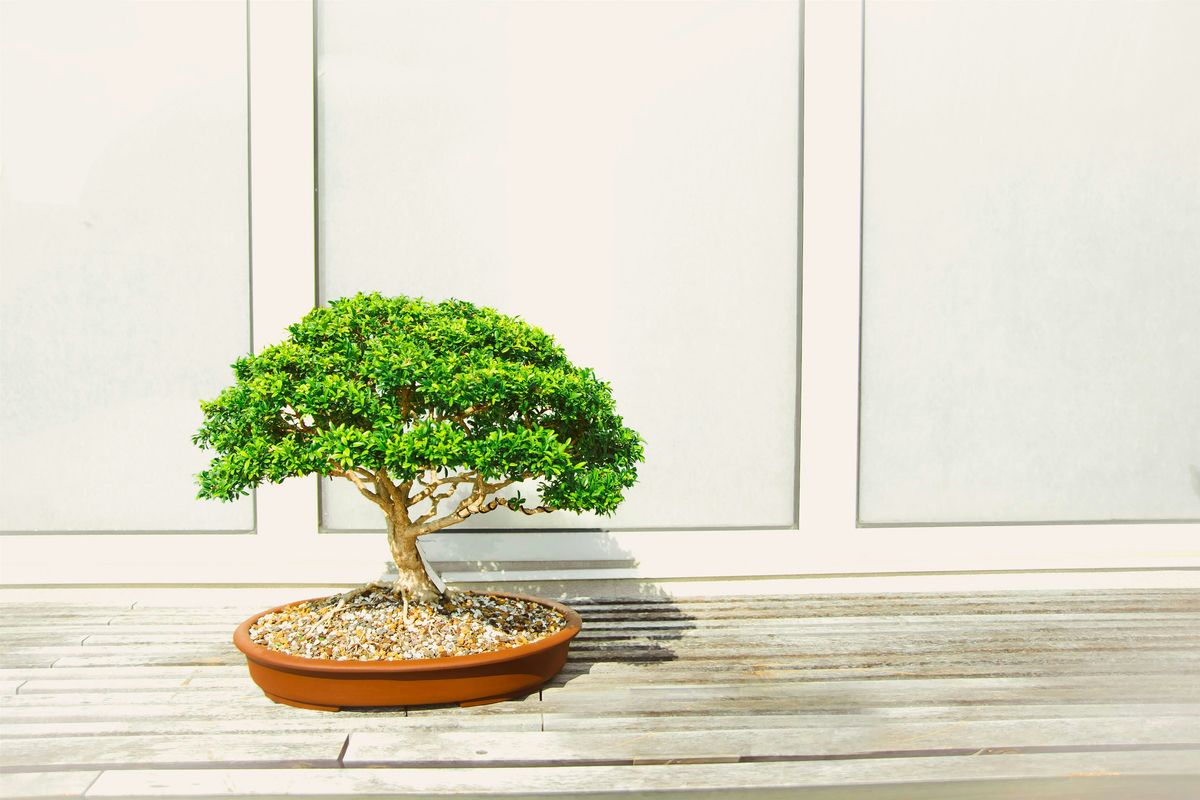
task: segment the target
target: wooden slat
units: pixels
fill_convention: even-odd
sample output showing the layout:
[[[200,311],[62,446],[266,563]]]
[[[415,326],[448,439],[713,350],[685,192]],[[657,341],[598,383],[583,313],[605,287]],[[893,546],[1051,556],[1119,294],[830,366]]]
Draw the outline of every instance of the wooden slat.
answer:
[[[425,769],[253,770],[105,771],[92,785],[88,797],[319,796],[453,796],[463,798],[503,796],[609,798],[618,786],[625,797],[640,797],[636,792],[720,791],[759,790],[754,797],[775,798],[793,797],[798,789],[814,790],[804,797],[845,798],[1011,798],[1186,797],[1190,794],[1162,794],[1197,788],[1200,758],[1196,752],[1152,752],[1144,753],[1058,753],[977,757],[938,757],[867,760],[641,766],[499,768],[458,770]],[[760,792],[772,789],[781,790],[775,795]]]
[[[797,710],[833,710],[957,705],[1100,703],[1180,704],[1200,702],[1200,692],[1189,690],[1174,677],[1141,676],[1099,679],[1093,675],[1069,679],[1032,678],[847,681],[634,686],[570,684],[497,707],[514,709],[523,704],[538,703],[538,710],[553,712],[584,710],[594,714],[646,713],[711,714],[752,710],[764,713],[793,713]],[[275,708],[248,682],[243,688],[221,693],[181,692],[148,702],[124,702],[120,694],[91,703],[43,704],[8,703],[4,708],[4,720],[81,721],[96,719],[150,719],[169,715],[179,719],[212,718]]]
[[[14,773],[0,773],[0,796],[12,800],[19,798],[54,798],[82,796],[84,792],[100,775],[100,771],[90,770],[58,772],[27,771]]]
[[[215,689],[235,689],[251,685],[244,665],[239,665],[240,675],[227,677],[218,673],[211,676],[203,674],[179,677],[172,677],[69,679],[37,678],[26,681],[19,688],[18,695],[23,697],[40,694],[73,694],[96,691],[112,696],[124,694],[154,691],[163,692],[174,692],[186,687],[194,690]],[[105,671],[98,667],[97,672]]]
[[[1017,678],[983,679],[970,678],[851,681],[683,686],[577,687],[572,684],[542,691],[545,712],[586,708],[600,712],[617,709],[636,710],[703,708],[726,702],[753,704],[756,710],[825,707],[850,708],[925,705],[972,705],[998,703],[1065,702],[1184,703],[1200,702],[1200,680],[1181,680],[1175,676],[1079,676],[1068,678]]]
[[[472,730],[480,737],[516,731],[541,731],[542,714],[517,712],[494,715],[453,715],[409,717],[402,712],[371,713],[349,712],[312,714],[293,709],[293,713],[248,715],[240,714],[230,718],[203,717],[198,719],[164,717],[148,719],[108,719],[60,722],[30,721],[0,724],[0,749],[7,738],[78,737],[133,735],[171,736],[185,734],[219,735],[256,732],[262,735],[289,733],[338,732],[346,735],[355,732],[393,733],[420,730]]]
[[[33,707],[4,708],[3,719],[5,723],[35,722],[59,722],[105,720],[140,720],[157,721],[172,719],[181,724],[220,719],[242,719],[289,715],[295,711],[280,708],[262,695],[260,691],[215,698],[211,701],[195,697],[195,702],[179,703],[104,704],[99,706]]]
[[[838,680],[873,680],[899,678],[953,678],[1064,677],[1079,675],[1127,675],[1134,674],[1174,676],[1199,671],[1195,658],[1181,658],[1166,652],[1151,659],[1114,656],[1079,655],[1050,659],[1037,655],[1001,658],[820,659],[795,659],[803,663],[782,667],[778,657],[749,657],[733,660],[707,674],[702,671],[702,662],[662,659],[656,664],[648,664],[646,659],[636,658],[591,662],[576,671],[558,676],[551,681],[551,686],[561,686],[573,681],[596,682],[606,679],[613,680],[609,674],[594,672],[596,667],[621,665],[652,672],[654,676],[648,683],[724,683],[742,680],[761,683],[770,680],[786,682]]]
[[[261,692],[247,677],[243,680],[230,682],[229,686],[214,687],[207,689],[190,687],[180,692],[178,685],[170,691],[145,691],[109,692],[98,686],[93,686],[93,691],[83,692],[33,693],[0,697],[0,710],[30,708],[79,708],[85,712],[92,710],[102,713],[104,707],[119,705],[172,705],[189,703],[203,705],[229,701],[236,697],[252,697]]]
[[[779,761],[907,753],[967,753],[1008,750],[1109,748],[1127,750],[1185,746],[1200,751],[1200,729],[1193,719],[1163,718],[1144,720],[1132,727],[1127,718],[1096,718],[1085,720],[1007,720],[932,722],[882,722],[869,726],[847,726],[793,730],[773,729],[767,736],[760,730],[684,731],[573,731],[514,733],[483,743],[475,732],[353,733],[342,760],[346,767],[493,767],[700,763],[731,763],[741,761]]]
[[[153,678],[176,677],[186,677],[198,674],[244,674],[244,664],[234,665],[197,667],[184,665],[140,666],[135,665],[123,667],[101,668],[81,668],[59,667],[48,668],[30,667],[19,667],[0,669],[0,680],[28,680],[48,678],[57,679],[95,679],[149,677]]]
[[[186,765],[219,764],[230,767],[243,766],[336,767],[346,739],[340,730],[297,734],[287,733],[266,737],[256,733],[195,734],[164,736],[160,735],[81,736],[58,739],[37,737],[5,739],[0,750],[0,766],[37,770],[64,769],[122,768],[143,765]]]
[[[1195,719],[1200,713],[1200,706],[1083,705],[1079,706],[1006,706],[873,709],[865,712],[772,714],[747,715],[621,716],[608,717],[582,714],[516,712],[484,715],[460,713],[458,709],[404,714],[400,712],[371,713],[343,712],[339,714],[269,713],[226,719],[183,719],[166,715],[160,718],[110,719],[102,717],[79,721],[45,721],[37,719],[0,722],[0,738],[17,738],[144,734],[167,735],[186,733],[295,732],[336,730],[346,732],[389,732],[418,730],[471,730],[481,734],[514,731],[589,731],[750,730],[765,731],[804,728],[831,729],[841,726],[871,726],[888,722],[948,722],[978,720],[1015,720],[1124,718],[1132,725],[1157,718]]]
[[[743,715],[734,713],[726,714],[603,716],[582,712],[546,712],[541,715],[544,731],[729,730],[762,730],[808,728],[834,729],[840,726],[870,726],[890,722],[955,722],[989,720],[1088,720],[1094,718],[1122,718],[1136,726],[1140,721],[1163,717],[1186,721],[1200,719],[1200,704],[1175,705],[1113,704],[1029,705],[1012,704],[973,706],[928,706],[877,708],[832,713],[818,710],[787,713]]]

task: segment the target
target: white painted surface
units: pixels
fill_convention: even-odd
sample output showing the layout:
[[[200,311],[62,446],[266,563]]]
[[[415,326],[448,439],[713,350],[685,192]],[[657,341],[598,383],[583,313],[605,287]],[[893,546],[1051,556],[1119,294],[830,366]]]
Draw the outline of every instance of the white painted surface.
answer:
[[[287,336],[287,327],[304,316],[315,305],[314,136],[312,122],[314,115],[313,80],[314,64],[312,7],[306,2],[274,2],[270,0],[251,0],[247,8],[249,21],[250,86],[253,273],[252,298],[255,353]],[[294,560],[313,557],[318,507],[316,477],[294,479],[255,490],[257,516],[254,541],[230,543],[231,559],[252,563],[273,562],[294,570]],[[201,558],[202,563],[220,563],[217,573],[229,572],[229,558],[206,552]]]
[[[1019,570],[1079,568],[1138,564],[1200,568],[1200,524],[1098,524],[979,526],[964,525],[863,528],[857,526],[857,461],[854,447],[858,426],[859,194],[861,123],[862,6],[856,3],[810,2],[805,9],[805,91],[803,332],[800,509],[800,537],[788,556],[767,547],[763,561],[802,565],[813,573],[837,573],[834,563],[855,564],[855,571],[874,563],[874,570],[913,573],[952,570],[1008,569],[999,564],[1013,564]],[[1013,587],[1020,587],[1026,576],[1012,575]]]
[[[228,363],[249,350],[245,8],[233,3],[172,4],[6,2],[0,5],[0,282],[0,509],[0,530],[239,530],[253,527],[252,501],[226,505],[196,503],[192,477],[207,461],[189,440],[200,421],[199,400],[215,395],[229,375]]]
[[[1101,2],[867,4],[864,174],[861,519],[873,523],[1200,519],[1200,237],[1200,106],[1193,97],[1200,74],[1200,3]]]
[[[318,5],[321,295],[325,299],[371,290],[439,299],[453,295],[521,316],[555,335],[573,359],[612,383],[620,413],[648,440],[641,481],[613,519],[559,513],[533,519],[499,512],[467,524],[482,527],[699,527],[790,526],[795,516],[797,197],[800,34],[799,3],[392,3],[352,1]],[[324,523],[334,528],[382,528],[382,516],[343,481],[324,495]]]
[[[433,560],[475,562],[480,572],[458,571],[455,580],[487,579],[550,582],[567,577],[591,580],[620,579],[686,593],[1005,589],[1200,585],[1200,525],[1043,525],[860,529],[855,519],[857,403],[859,88],[861,16],[859,4],[811,1],[805,11],[805,149],[803,431],[800,530],[616,531],[477,533],[447,530],[429,543]],[[0,584],[23,585],[43,583],[178,584],[232,583],[347,584],[378,577],[387,564],[386,546],[381,533],[317,534],[315,479],[305,479],[259,489],[257,535],[41,535],[0,537]],[[311,285],[313,264],[300,253],[313,234],[311,197],[296,193],[293,174],[313,167],[303,152],[313,129],[296,123],[273,147],[291,154],[291,163],[256,172],[254,224],[294,230],[294,237],[256,236],[256,242],[275,245],[256,251],[254,314],[257,320],[293,319],[302,303],[298,286]],[[275,104],[270,114],[300,120],[311,113],[311,66],[311,14],[305,4],[253,0],[251,46],[256,58],[282,62],[252,70],[252,132],[276,123],[257,111],[260,103]],[[549,569],[494,573],[498,562],[561,562],[594,562],[566,576],[558,563]],[[1013,570],[991,575],[936,575],[967,570]],[[605,559],[621,564],[621,570],[603,569]],[[1074,572],[1069,570],[1150,570],[1156,571]]]

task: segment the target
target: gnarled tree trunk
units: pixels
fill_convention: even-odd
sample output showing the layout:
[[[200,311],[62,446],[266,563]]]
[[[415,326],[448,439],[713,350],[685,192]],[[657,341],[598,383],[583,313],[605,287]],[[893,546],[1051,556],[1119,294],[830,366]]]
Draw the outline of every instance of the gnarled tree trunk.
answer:
[[[417,548],[417,536],[419,528],[411,523],[404,508],[394,508],[387,516],[387,534],[392,557],[397,567],[398,573],[393,585],[393,591],[412,601],[432,601],[438,599],[441,594],[427,573]]]
[[[532,509],[498,496],[488,502],[487,496],[523,479],[534,477],[532,472],[509,476],[496,482],[489,482],[478,472],[457,473],[438,479],[436,475],[414,494],[409,494],[414,481],[394,484],[388,476],[386,467],[373,472],[364,468],[334,469],[329,475],[345,478],[353,483],[362,495],[381,508],[386,518],[389,547],[399,573],[391,588],[407,600],[430,601],[438,599],[442,594],[426,570],[417,547],[417,536],[435,532],[462,522],[474,514],[487,513],[501,506],[529,515],[553,511],[545,504]],[[452,497],[461,485],[471,485],[471,493],[460,501],[452,512],[438,516],[439,505]],[[427,501],[429,510],[414,519],[409,510]],[[354,591],[359,594],[381,586],[373,585]],[[374,485],[374,492],[367,485],[367,481]]]

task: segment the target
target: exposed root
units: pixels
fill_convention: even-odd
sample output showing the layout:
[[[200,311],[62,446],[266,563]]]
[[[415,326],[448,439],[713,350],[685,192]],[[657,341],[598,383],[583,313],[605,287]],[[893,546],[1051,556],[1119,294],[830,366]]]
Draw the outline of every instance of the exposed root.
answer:
[[[409,602],[424,603],[435,603],[452,594],[448,588],[444,596],[438,592],[422,571],[417,578],[404,574],[398,575],[393,582],[374,581],[330,598],[333,603],[322,616],[322,621],[327,622],[353,600],[380,590],[401,601],[403,609],[403,618],[406,629],[410,621]]]
[[[350,589],[337,596],[337,602],[326,612],[322,616],[322,621],[328,620],[335,614],[344,608],[348,602],[357,599],[363,595],[369,595],[374,591],[381,589],[385,591],[391,591],[392,589],[389,584],[374,581],[356,589]]]

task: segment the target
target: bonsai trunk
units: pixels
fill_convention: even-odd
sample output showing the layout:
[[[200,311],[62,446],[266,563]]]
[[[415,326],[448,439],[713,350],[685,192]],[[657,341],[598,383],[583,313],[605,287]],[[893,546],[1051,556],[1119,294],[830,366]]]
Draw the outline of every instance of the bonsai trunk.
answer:
[[[432,601],[440,598],[441,594],[428,575],[417,549],[417,528],[410,523],[405,509],[397,509],[387,515],[387,531],[390,550],[398,570],[398,574],[392,586],[393,591],[412,601]]]

